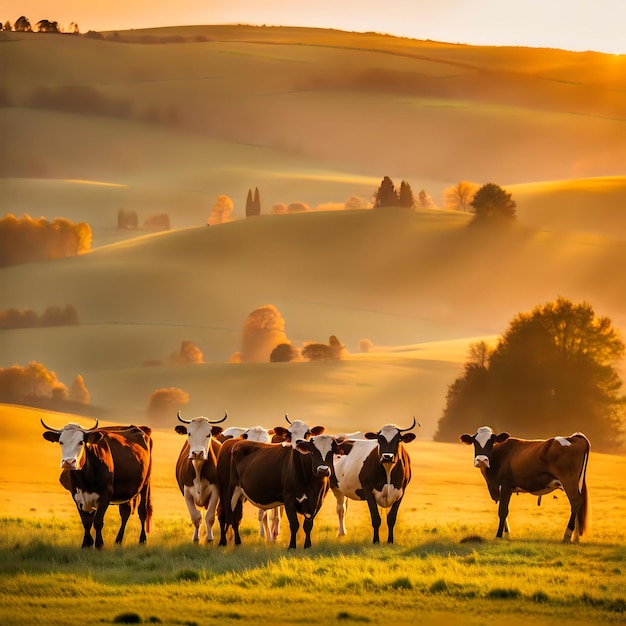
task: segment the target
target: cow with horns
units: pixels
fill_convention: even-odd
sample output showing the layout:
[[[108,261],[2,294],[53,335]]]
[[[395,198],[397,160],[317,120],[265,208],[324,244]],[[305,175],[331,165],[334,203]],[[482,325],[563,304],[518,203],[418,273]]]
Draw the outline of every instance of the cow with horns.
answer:
[[[496,537],[501,538],[504,532],[509,532],[508,517],[510,499],[513,493],[526,492],[538,496],[538,505],[542,496],[557,489],[563,490],[567,496],[571,506],[571,513],[563,538],[564,542],[578,541],[585,531],[588,523],[589,505],[586,483],[586,471],[591,444],[584,434],[576,433],[568,437],[555,437],[545,440],[529,440],[510,437],[509,433],[495,434],[490,427],[482,426],[475,435],[464,434],[460,436],[460,441],[468,445],[474,445],[474,466],[480,470],[485,480],[492,499],[498,504],[499,524]]]
[[[289,523],[291,535],[288,549],[295,549],[297,533],[300,527],[299,515],[304,516],[303,527],[305,533],[304,548],[311,547],[311,533],[315,517],[319,511],[329,489],[333,466],[333,456],[341,452],[334,437],[322,434],[325,428],[319,426],[312,429],[298,419],[292,423],[286,415],[290,428],[279,427],[273,428],[277,435],[286,438],[283,444],[267,444],[243,440],[231,440],[218,460],[222,509],[220,520],[221,534],[220,545],[226,545],[226,533],[229,526],[233,527],[235,546],[241,543],[239,528],[242,517],[243,500],[247,498],[254,506],[264,509],[272,509],[282,504]]]
[[[413,417],[413,423],[409,428],[401,429],[392,424],[385,425],[377,432],[367,432],[362,440],[347,439],[339,444],[344,456],[336,457],[334,463],[335,475],[332,481],[332,489],[337,501],[336,507],[338,518],[338,536],[346,535],[345,516],[347,509],[347,499],[366,501],[369,507],[373,532],[373,543],[379,543],[380,537],[381,516],[378,507],[388,509],[387,515],[388,543],[394,543],[394,529],[399,508],[411,478],[411,466],[409,454],[403,445],[415,440],[415,434],[408,432],[416,426],[416,421]]]
[[[176,477],[179,488],[187,506],[194,528],[192,541],[199,542],[202,521],[202,515],[199,509],[205,509],[204,520],[208,542],[213,540],[213,526],[219,499],[219,487],[217,477],[217,460],[222,443],[216,438],[222,433],[222,427],[215,425],[225,421],[228,416],[227,412],[222,419],[214,420],[201,416],[188,420],[183,419],[179,410],[176,416],[181,423],[173,429],[179,434],[188,436],[179,454],[176,466]]]
[[[94,545],[91,529],[95,529],[95,548],[103,548],[102,532],[105,514],[110,504],[118,505],[121,523],[116,539],[116,544],[122,542],[129,516],[137,509],[141,525],[139,543],[146,543],[146,534],[150,529],[152,510],[150,489],[153,445],[150,428],[146,426],[120,426],[98,428],[98,419],[91,429],[86,429],[75,423],[69,423],[60,430],[50,427],[40,420],[45,430],[43,436],[47,441],[60,443],[62,454],[60,483],[72,494],[84,528],[83,549]]]

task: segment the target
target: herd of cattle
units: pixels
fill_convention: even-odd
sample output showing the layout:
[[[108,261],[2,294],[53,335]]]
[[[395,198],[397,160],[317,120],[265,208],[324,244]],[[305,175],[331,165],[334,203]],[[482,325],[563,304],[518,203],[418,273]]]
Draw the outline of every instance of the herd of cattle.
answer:
[[[203,515],[207,540],[212,541],[215,518],[219,519],[221,546],[226,545],[231,528],[235,545],[242,543],[239,530],[245,499],[258,508],[259,534],[272,542],[279,536],[281,515],[286,515],[290,530],[289,549],[296,548],[296,537],[303,518],[304,548],[310,547],[313,522],[329,490],[335,495],[339,537],[346,534],[345,521],[348,500],[367,501],[371,518],[374,544],[380,542],[381,509],[387,509],[388,543],[393,543],[398,510],[411,478],[411,461],[405,445],[414,440],[415,417],[411,426],[403,429],[389,423],[376,432],[327,435],[323,426],[310,427],[300,420],[287,421],[288,427],[221,428],[228,415],[215,421],[202,416],[187,420],[178,411],[175,431],[186,437],[175,467],[176,478],[194,527],[193,541],[199,541]],[[101,548],[105,512],[111,503],[119,506],[121,525],[115,541],[121,544],[128,519],[136,509],[141,523],[139,543],[145,543],[152,516],[151,490],[152,446],[151,427],[141,426],[98,427],[98,422],[88,430],[73,422],[57,430],[42,422],[45,440],[60,443],[62,454],[60,483],[73,497],[84,528],[82,547],[93,547],[92,527],[95,531],[95,548]],[[571,513],[562,541],[577,541],[586,529],[589,511],[585,472],[591,445],[582,433],[542,440],[527,440],[510,437],[508,433],[495,434],[490,427],[480,427],[475,435],[463,434],[459,440],[474,447],[474,466],[482,470],[491,498],[498,504],[498,537],[509,531],[507,520],[511,494],[524,491],[539,496],[561,488],[570,500]]]

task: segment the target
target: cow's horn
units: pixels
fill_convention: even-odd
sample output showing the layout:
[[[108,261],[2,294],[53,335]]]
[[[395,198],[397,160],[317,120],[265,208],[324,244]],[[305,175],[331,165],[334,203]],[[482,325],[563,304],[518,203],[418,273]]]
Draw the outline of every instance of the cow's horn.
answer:
[[[415,418],[413,415],[413,423],[409,428],[403,429],[398,429],[400,433],[401,432],[405,432],[411,430],[415,427],[417,423]],[[421,424],[420,425],[421,427]]]
[[[289,420],[287,412],[285,415],[286,422],[287,421],[291,426],[292,422]]]
[[[83,429],[86,431],[92,431],[96,429],[97,429],[98,425],[99,422],[97,418],[95,418],[95,425],[89,429]]]
[[[217,424],[222,422],[226,420],[228,416],[228,414],[226,410],[223,418],[218,420],[209,420],[209,423],[213,424]]]
[[[61,433],[62,431],[62,429],[56,429],[51,427],[46,424],[45,423],[41,417],[40,420],[44,428],[50,431],[57,433]]]
[[[181,413],[179,410],[177,413],[178,420],[182,422],[182,423],[189,424],[191,423],[191,420],[186,420],[181,417]]]

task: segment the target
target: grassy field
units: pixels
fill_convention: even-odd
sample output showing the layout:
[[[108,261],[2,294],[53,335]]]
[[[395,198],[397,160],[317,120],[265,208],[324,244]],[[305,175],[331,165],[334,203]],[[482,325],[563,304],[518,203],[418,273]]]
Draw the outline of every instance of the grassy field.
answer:
[[[622,522],[626,514],[625,457],[592,453],[587,474],[592,507],[592,527],[577,546],[559,543],[569,514],[565,495],[545,497],[540,508],[532,496],[514,497],[510,512],[511,539],[494,540],[498,517],[479,472],[472,467],[471,451],[464,445],[417,441],[409,445],[414,476],[401,507],[393,546],[385,545],[386,525],[382,529],[383,544],[372,546],[370,518],[364,503],[351,502],[347,519],[348,536],[338,539],[333,495],[329,495],[315,521],[312,549],[304,552],[300,534],[296,551],[288,551],[285,525],[276,545],[268,545],[259,538],[255,511],[246,505],[240,548],[191,543],[192,528],[172,472],[183,439],[171,430],[156,430],[153,484],[155,515],[146,547],[137,545],[139,526],[136,515],[131,518],[122,547],[113,544],[119,519],[114,506],[105,518],[104,550],[80,550],[82,528],[70,496],[58,483],[59,448],[43,440],[38,419],[63,421],[64,416],[3,406],[0,415],[4,435],[0,448],[4,462],[0,473],[0,624],[108,623],[140,617],[144,623],[187,624],[285,623],[289,624],[372,623],[481,624],[487,614],[498,624],[623,624],[626,617],[626,535]]]

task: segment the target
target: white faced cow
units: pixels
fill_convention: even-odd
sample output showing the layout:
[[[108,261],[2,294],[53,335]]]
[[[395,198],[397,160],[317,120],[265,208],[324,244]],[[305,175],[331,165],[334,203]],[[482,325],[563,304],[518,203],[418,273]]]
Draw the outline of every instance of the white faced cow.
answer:
[[[586,471],[591,444],[583,433],[576,433],[568,437],[556,437],[545,440],[529,440],[514,438],[507,433],[495,434],[490,427],[483,426],[473,435],[465,434],[460,436],[460,441],[469,445],[474,444],[474,466],[480,470],[485,480],[492,499],[498,504],[499,524],[496,537],[501,538],[509,529],[507,520],[511,493],[526,492],[540,497],[559,488],[565,492],[571,505],[571,514],[562,540],[567,543],[573,539],[576,543],[587,528],[589,506],[586,483]]]
[[[347,504],[346,498],[368,502],[373,529],[373,543],[380,543],[379,533],[381,518],[378,507],[387,508],[388,543],[394,543],[394,528],[399,507],[411,478],[410,456],[403,445],[415,439],[415,433],[405,432],[414,428],[416,424],[415,417],[411,426],[404,430],[392,424],[384,425],[378,433],[366,432],[364,440],[346,440],[339,445],[344,455],[334,459],[335,476],[331,482],[332,489],[337,501],[337,510],[339,525],[338,535],[342,536],[346,534],[345,519]]]
[[[42,435],[47,441],[60,443],[62,453],[60,482],[72,495],[84,528],[82,547],[87,548],[94,545],[91,528],[95,529],[95,548],[103,548],[102,532],[105,514],[110,504],[118,505],[121,523],[115,542],[121,544],[129,516],[137,509],[141,524],[140,543],[145,543],[152,515],[150,488],[152,457],[151,429],[146,426],[117,426],[97,429],[98,422],[90,429],[85,429],[73,422],[60,429],[53,429],[40,420],[46,430]]]
[[[176,467],[176,478],[194,526],[193,542],[199,541],[202,518],[201,512],[197,509],[205,509],[205,524],[207,536],[207,541],[213,541],[212,527],[215,521],[216,510],[219,499],[219,489],[217,477],[217,458],[222,444],[215,438],[222,432],[222,428],[215,425],[227,420],[227,413],[220,420],[211,420],[202,416],[189,420],[182,419],[180,410],[177,414],[178,420],[184,425],[176,425],[175,432],[188,436],[180,452]]]

